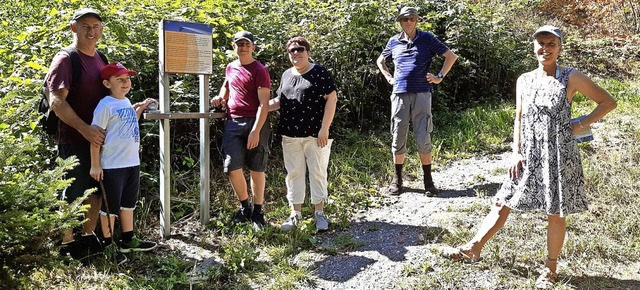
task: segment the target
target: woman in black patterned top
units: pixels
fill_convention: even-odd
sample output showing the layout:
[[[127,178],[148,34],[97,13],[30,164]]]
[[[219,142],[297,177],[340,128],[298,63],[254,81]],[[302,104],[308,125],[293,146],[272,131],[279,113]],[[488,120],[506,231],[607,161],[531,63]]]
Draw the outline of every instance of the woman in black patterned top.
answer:
[[[534,52],[539,64],[536,70],[522,74],[517,81],[516,96],[516,115],[514,125],[513,157],[509,169],[509,178],[503,184],[496,196],[492,210],[486,218],[474,238],[464,245],[456,249],[447,249],[442,253],[454,259],[478,260],[485,243],[503,227],[511,210],[542,210],[548,217],[547,239],[547,258],[541,275],[536,282],[536,286],[543,288],[549,287],[556,281],[557,260],[564,242],[566,231],[566,215],[588,210],[584,189],[584,179],[579,152],[574,134],[586,129],[590,124],[599,120],[616,107],[616,103],[611,95],[578,70],[570,67],[563,67],[556,63],[562,48],[562,34],[557,27],[546,25],[539,28],[533,35]],[[571,105],[573,97],[578,91],[596,103],[595,109],[578,122],[571,122]]]
[[[306,168],[309,167],[310,200],[315,209],[314,218],[316,225],[316,229],[320,231],[328,229],[328,222],[324,214],[324,203],[328,196],[327,185],[327,170],[331,146],[333,139],[329,130],[335,113],[337,98],[336,88],[328,70],[320,65],[309,62],[310,44],[304,37],[294,37],[287,42],[286,48],[293,66],[283,73],[276,97],[270,101],[270,110],[280,109],[280,132],[282,136],[283,157],[287,171],[286,183],[287,187],[287,198],[292,210],[290,217],[282,225],[283,230],[288,231],[296,227],[302,217],[301,210],[306,191]]]

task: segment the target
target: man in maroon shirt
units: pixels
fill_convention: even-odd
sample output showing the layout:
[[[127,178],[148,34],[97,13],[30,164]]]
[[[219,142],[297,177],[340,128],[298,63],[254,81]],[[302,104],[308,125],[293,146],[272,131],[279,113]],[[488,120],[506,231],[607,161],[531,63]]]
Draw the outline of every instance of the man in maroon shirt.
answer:
[[[60,119],[59,128],[56,138],[59,156],[64,159],[74,156],[78,159],[79,164],[67,173],[67,178],[74,178],[72,184],[63,191],[63,198],[69,203],[84,195],[85,190],[98,187],[97,183],[89,176],[90,164],[90,144],[102,145],[105,137],[104,130],[96,126],[90,126],[94,109],[98,103],[107,93],[105,87],[101,84],[100,73],[105,64],[96,49],[96,45],[102,34],[103,29],[102,18],[96,11],[86,8],[76,10],[70,23],[70,28],[73,32],[74,40],[70,47],[76,50],[80,60],[82,69],[77,80],[73,79],[73,67],[70,55],[64,52],[59,52],[54,58],[50,67],[50,77],[46,86],[50,91],[51,108]],[[83,225],[81,238],[75,241],[72,229],[65,230],[62,243],[61,254],[80,260],[97,253],[101,252],[101,245],[94,233],[101,205],[101,196],[97,194],[90,194],[84,203],[91,206],[85,214],[86,221]]]
[[[265,185],[265,172],[269,150],[268,143],[270,132],[268,118],[268,104],[270,96],[270,77],[266,67],[252,57],[256,47],[253,35],[247,31],[240,31],[234,35],[232,46],[239,58],[227,65],[225,73],[225,80],[218,96],[211,100],[211,105],[216,107],[226,103],[227,111],[227,117],[222,145],[224,156],[224,171],[229,174],[229,179],[241,206],[233,219],[233,223],[252,222],[256,230],[266,225],[263,209]],[[249,168],[253,198],[252,206],[248,193],[246,180],[243,170],[244,164]]]

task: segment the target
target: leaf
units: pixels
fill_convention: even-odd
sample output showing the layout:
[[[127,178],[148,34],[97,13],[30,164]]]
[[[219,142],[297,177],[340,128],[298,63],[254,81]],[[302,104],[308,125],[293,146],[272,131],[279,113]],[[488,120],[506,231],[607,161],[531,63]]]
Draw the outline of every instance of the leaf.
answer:
[[[26,63],[27,65],[28,66],[37,70],[41,69],[43,66],[40,64],[36,62],[35,62],[30,61]]]

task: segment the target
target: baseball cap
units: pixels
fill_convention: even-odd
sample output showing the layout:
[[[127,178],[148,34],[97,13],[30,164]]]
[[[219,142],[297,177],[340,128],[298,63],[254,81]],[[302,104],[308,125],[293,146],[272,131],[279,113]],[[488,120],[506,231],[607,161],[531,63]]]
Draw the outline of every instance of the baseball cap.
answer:
[[[101,22],[102,20],[102,19],[98,12],[90,8],[82,8],[75,11],[75,12],[72,18],[72,20],[77,20],[87,15],[93,15],[99,19]]]
[[[115,63],[111,63],[105,67],[103,69],[100,74],[100,75],[103,80],[107,80],[111,78],[110,77],[124,74],[135,75],[137,74],[137,72],[132,70],[130,70],[125,67],[120,63],[118,62],[113,62]]]
[[[396,21],[401,21],[399,20],[403,17],[416,17],[420,19],[420,17],[418,13],[418,9],[415,7],[402,7],[400,11],[397,17],[396,16]]]
[[[248,41],[254,44],[254,38],[252,33],[243,30],[236,33],[233,38],[233,43],[235,43],[243,39]]]
[[[544,25],[537,29],[532,36],[533,36],[534,39],[538,34],[543,33],[549,33],[557,37],[562,41],[562,34],[559,28],[551,25]]]

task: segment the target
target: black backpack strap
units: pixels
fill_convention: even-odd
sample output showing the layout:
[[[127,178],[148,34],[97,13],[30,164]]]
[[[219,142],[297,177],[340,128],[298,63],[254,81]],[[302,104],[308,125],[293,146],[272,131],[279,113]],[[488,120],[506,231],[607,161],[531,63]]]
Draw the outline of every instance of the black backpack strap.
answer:
[[[105,64],[106,65],[110,64],[109,63],[107,58],[104,54],[99,51],[96,51],[101,58]]]
[[[76,48],[72,47],[66,47],[61,50],[68,54],[71,60],[72,66],[72,81],[71,86],[79,80],[81,75],[82,69],[82,65],[79,54]],[[108,65],[108,60],[104,54],[98,51],[96,51],[105,64]]]
[[[71,86],[79,80],[82,70],[82,64],[76,48],[72,47],[66,47],[61,50],[68,54],[71,60],[72,66],[72,79]]]

